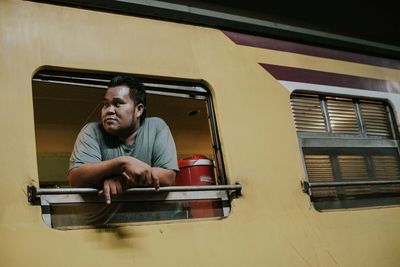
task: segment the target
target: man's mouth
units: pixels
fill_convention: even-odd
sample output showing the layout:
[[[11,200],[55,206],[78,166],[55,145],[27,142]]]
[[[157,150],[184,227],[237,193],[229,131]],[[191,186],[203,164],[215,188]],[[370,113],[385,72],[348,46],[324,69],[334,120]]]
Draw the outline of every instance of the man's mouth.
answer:
[[[107,118],[103,120],[106,122],[115,122],[118,120],[115,118]]]

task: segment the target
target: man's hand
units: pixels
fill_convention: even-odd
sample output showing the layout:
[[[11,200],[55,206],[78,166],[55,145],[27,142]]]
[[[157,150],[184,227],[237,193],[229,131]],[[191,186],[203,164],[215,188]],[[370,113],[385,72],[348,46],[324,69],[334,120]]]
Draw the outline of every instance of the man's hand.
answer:
[[[122,194],[128,187],[143,186],[154,186],[157,191],[159,189],[160,185],[167,186],[173,185],[175,180],[176,172],[172,170],[154,167],[153,168],[147,164],[135,158],[128,156],[122,156],[112,160],[91,164],[85,164],[78,168],[73,170],[74,175],[79,178],[78,172],[82,172],[85,174],[90,174],[88,179],[93,183],[100,178],[101,179],[105,179],[101,181],[103,188],[99,193],[104,196],[104,198],[107,204],[111,204],[111,198]],[[114,178],[102,178],[103,175],[107,175]],[[75,187],[82,186],[82,184],[76,184]],[[79,181],[79,179],[74,179],[75,181]]]
[[[98,194],[103,195],[106,203],[109,204],[111,203],[111,197],[116,197],[124,192],[126,188],[127,180],[125,176],[119,176],[119,177],[107,179],[103,181],[103,189]]]
[[[123,175],[126,176],[130,184],[134,186],[154,186],[157,191],[160,186],[160,182],[158,178],[152,174],[152,167],[145,163],[135,158],[131,157],[126,157],[123,169],[124,170]]]

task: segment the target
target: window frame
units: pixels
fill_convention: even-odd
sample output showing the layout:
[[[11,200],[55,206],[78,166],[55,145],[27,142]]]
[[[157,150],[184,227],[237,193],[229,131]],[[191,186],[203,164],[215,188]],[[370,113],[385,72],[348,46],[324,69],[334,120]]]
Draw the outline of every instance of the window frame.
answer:
[[[241,187],[239,184],[229,185],[226,177],[223,158],[211,91],[202,83],[195,81],[190,81],[166,79],[160,79],[150,78],[146,76],[134,75],[128,74],[139,79],[143,82],[148,94],[152,94],[195,99],[200,99],[206,101],[207,107],[209,124],[214,156],[214,162],[217,172],[216,180],[219,181],[219,185],[211,186],[177,186],[163,187],[157,192],[152,188],[129,188],[127,193],[117,200],[122,203],[131,201],[157,201],[161,204],[166,201],[183,201],[200,200],[204,199],[221,201],[222,205],[222,215],[217,218],[224,218],[228,216],[231,208],[230,203],[233,197],[239,196],[241,192]],[[51,211],[51,205],[62,205],[66,203],[87,203],[87,199],[95,203],[104,203],[103,199],[97,195],[97,189],[85,188],[37,188],[31,185],[27,188],[28,194],[28,201],[33,204],[37,204],[42,206],[42,216],[45,223],[52,228]],[[85,86],[93,88],[106,89],[110,78],[116,75],[117,73],[70,70],[60,70],[56,68],[42,68],[33,76],[32,81],[64,84],[80,86]],[[122,225],[126,225],[148,223],[158,223],[161,221],[140,221],[138,222],[127,222]],[[77,227],[65,227],[59,229],[74,229]],[[90,228],[91,226],[83,226],[77,228]],[[165,194],[159,195],[162,191]]]
[[[337,181],[338,172],[331,158],[329,159],[332,170],[333,179],[330,183],[310,181],[309,173],[306,162],[306,150],[325,150],[334,155],[334,150],[345,149],[356,151],[364,149],[376,149],[381,148],[397,150],[397,156],[400,156],[399,134],[396,120],[393,109],[388,101],[384,99],[378,98],[322,92],[307,90],[293,90],[290,95],[290,101],[295,128],[300,150],[305,179],[301,181],[302,190],[309,195],[314,208],[319,211],[352,208],[367,208],[398,205],[400,204],[400,196],[398,192],[393,196],[377,198],[372,193],[370,198],[341,198],[321,201],[319,198],[314,196],[313,189],[333,187],[336,190],[342,188],[348,188],[352,186],[367,186],[400,185],[400,179],[383,181],[376,178],[374,174],[370,174],[371,169],[368,169],[368,178],[373,175],[375,179],[368,181]],[[356,115],[359,125],[361,134],[333,134],[329,126],[330,122],[329,115],[326,102],[328,97],[346,98],[351,100],[355,106]],[[320,108],[324,118],[325,132],[321,133],[313,132],[299,132],[296,122],[293,99],[297,95],[310,95],[317,96],[321,104]],[[360,101],[370,101],[379,102],[384,105],[391,133],[391,137],[387,138],[379,136],[367,136],[366,132],[363,125],[363,119],[359,107]],[[364,157],[367,156],[363,153],[358,153]]]

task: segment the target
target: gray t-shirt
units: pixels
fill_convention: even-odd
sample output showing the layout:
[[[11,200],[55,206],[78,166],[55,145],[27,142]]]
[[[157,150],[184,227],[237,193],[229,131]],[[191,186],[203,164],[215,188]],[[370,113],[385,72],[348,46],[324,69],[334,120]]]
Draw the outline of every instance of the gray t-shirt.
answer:
[[[76,168],[85,163],[93,163],[112,159],[121,156],[131,156],[144,162],[153,167],[158,167],[178,171],[176,150],[174,141],[169,128],[165,122],[159,118],[154,117],[145,119],[138,131],[134,145],[126,145],[121,142],[118,137],[112,136],[107,133],[99,122],[95,122],[89,123],[83,127],[78,136],[71,156],[69,170]]]

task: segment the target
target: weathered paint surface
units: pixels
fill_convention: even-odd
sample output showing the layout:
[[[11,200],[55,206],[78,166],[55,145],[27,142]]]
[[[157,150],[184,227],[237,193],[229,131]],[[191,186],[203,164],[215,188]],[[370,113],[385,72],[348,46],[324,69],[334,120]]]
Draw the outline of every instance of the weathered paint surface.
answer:
[[[300,181],[304,175],[289,103],[289,92],[261,67],[259,63],[296,67],[394,81],[400,81],[400,70],[265,49],[248,47],[235,44],[220,31],[212,29],[126,16],[22,1],[7,1],[0,2],[0,110],[1,114],[0,199],[0,266],[272,266],[398,266],[400,259],[399,207],[318,213],[311,207],[308,196],[300,191]],[[31,182],[38,184],[36,159],[31,80],[33,73],[43,66],[131,73],[153,76],[205,81],[212,90],[229,183],[240,182],[243,187],[243,197],[233,201],[232,215],[224,220],[129,226],[111,230],[91,230],[61,231],[50,229],[42,222],[40,207],[29,205],[26,198],[26,185]]]

